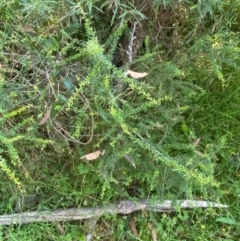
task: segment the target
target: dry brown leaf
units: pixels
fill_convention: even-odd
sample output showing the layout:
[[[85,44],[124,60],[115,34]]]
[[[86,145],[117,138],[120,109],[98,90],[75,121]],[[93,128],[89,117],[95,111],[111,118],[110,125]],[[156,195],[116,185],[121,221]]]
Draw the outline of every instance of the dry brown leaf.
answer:
[[[129,70],[127,70],[127,74],[128,74],[132,77],[136,79],[141,78],[142,78],[148,75],[149,74],[145,72],[141,73]]]
[[[44,125],[50,117],[50,115],[51,109],[49,108],[46,112],[39,124],[40,125]]]
[[[34,35],[35,31],[32,27],[28,25],[24,25],[23,27],[22,25],[22,29],[26,32],[31,33],[33,33]]]
[[[197,147],[201,139],[202,138],[200,138],[196,139],[193,143],[193,146],[196,147]]]
[[[60,223],[57,223],[57,227],[59,232],[60,232],[61,235],[64,235],[65,233],[65,231],[63,227]]]
[[[98,151],[87,154],[81,157],[80,159],[84,159],[89,160],[89,161],[94,160],[98,158],[99,158],[100,155],[104,155],[105,154],[105,150],[101,151]]]
[[[139,237],[136,226],[136,223],[134,218],[133,216],[130,220],[130,228],[133,233],[136,237]]]
[[[156,122],[155,126],[158,128],[163,128],[165,126],[163,125],[158,122]]]
[[[154,228],[153,224],[149,222],[148,221],[148,226],[151,231],[153,241],[157,241],[157,234],[155,229]]]

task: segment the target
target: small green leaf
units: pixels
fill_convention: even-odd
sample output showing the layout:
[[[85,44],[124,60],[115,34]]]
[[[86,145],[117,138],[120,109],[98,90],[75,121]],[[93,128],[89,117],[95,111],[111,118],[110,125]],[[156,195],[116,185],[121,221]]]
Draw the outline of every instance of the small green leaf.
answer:
[[[182,129],[185,134],[188,134],[189,133],[189,129],[187,125],[186,125],[184,122],[181,126]]]
[[[107,115],[106,113],[100,105],[96,104],[96,108],[98,111],[100,115],[106,122],[110,123],[112,123],[108,120]]]
[[[86,166],[82,163],[78,166],[78,170],[80,174],[87,174],[90,170],[91,169],[87,166]]]
[[[216,222],[219,222],[227,224],[231,224],[232,225],[236,223],[235,220],[234,220],[230,218],[225,217],[221,217],[221,218],[216,219]]]
[[[67,79],[64,79],[63,82],[67,90],[72,91],[76,88],[75,87],[73,83],[71,83],[73,82]]]
[[[59,93],[58,94],[57,96],[60,101],[67,102],[68,100],[65,96]]]

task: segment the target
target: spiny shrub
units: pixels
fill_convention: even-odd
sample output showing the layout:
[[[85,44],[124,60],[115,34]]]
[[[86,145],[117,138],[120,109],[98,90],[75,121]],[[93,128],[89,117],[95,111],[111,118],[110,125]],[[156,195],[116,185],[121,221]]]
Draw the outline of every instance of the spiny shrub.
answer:
[[[39,148],[39,150],[43,149],[47,144],[51,143],[51,141],[38,138],[34,135],[34,128],[35,122],[31,115],[24,118],[26,112],[33,108],[33,104],[28,104],[26,103],[21,106],[19,103],[15,104],[12,103],[17,94],[14,90],[10,90],[8,84],[5,82],[3,77],[1,77],[0,91],[1,95],[0,110],[1,114],[0,125],[1,129],[0,134],[0,144],[1,148],[0,159],[1,159],[0,164],[1,168],[9,178],[11,180],[20,188],[22,186],[20,179],[28,178],[28,171],[25,169],[23,164],[24,160],[24,152],[21,150],[30,142],[34,143],[34,147]],[[23,170],[24,177],[19,175],[21,171],[19,170]],[[27,133],[25,132],[27,129]]]

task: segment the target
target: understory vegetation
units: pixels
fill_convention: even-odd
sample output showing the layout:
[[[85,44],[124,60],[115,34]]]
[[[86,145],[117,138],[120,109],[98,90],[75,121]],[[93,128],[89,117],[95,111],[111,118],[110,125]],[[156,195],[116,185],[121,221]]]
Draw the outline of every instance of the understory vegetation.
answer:
[[[168,213],[138,212],[127,215],[102,216],[91,229],[88,221],[76,221],[57,223],[35,223],[24,225],[0,226],[0,240],[62,240],[70,241],[85,240],[87,234],[92,233],[93,240],[200,240],[240,240],[240,234],[240,72],[240,0],[221,1],[133,0],[104,1],[96,0],[20,0],[1,0],[0,5],[0,170],[1,215],[35,210],[40,211],[76,207],[93,207],[125,200],[149,199],[153,200],[203,200],[227,204],[228,208],[193,209]]]

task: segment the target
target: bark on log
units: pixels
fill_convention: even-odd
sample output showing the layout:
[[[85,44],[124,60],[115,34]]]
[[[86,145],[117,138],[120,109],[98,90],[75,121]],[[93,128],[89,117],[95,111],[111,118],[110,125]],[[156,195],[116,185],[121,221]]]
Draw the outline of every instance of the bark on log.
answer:
[[[121,201],[116,204],[111,204],[104,206],[91,207],[79,208],[61,209],[54,211],[36,211],[5,215],[0,215],[0,225],[25,224],[35,222],[54,222],[63,221],[80,220],[93,218],[108,214],[127,214],[135,211],[142,210],[160,212],[174,211],[178,208],[205,208],[210,207],[227,208],[227,205],[220,204],[212,202],[201,201],[191,200],[180,200],[172,205],[172,201],[168,200],[164,201],[154,201],[154,203],[150,200],[141,200],[137,201]]]

